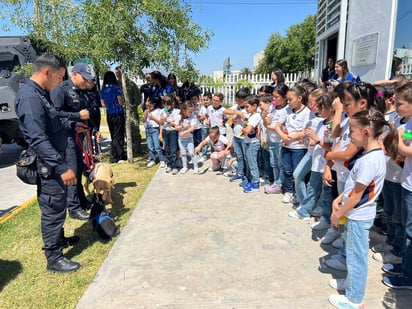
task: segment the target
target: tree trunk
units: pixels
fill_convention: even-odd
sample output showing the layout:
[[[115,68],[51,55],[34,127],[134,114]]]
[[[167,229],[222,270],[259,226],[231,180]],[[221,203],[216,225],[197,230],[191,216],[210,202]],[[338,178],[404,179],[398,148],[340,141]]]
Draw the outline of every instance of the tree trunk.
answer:
[[[133,147],[132,142],[131,121],[131,108],[129,95],[127,90],[126,79],[124,74],[122,74],[122,87],[123,93],[125,100],[125,123],[126,135],[127,155],[127,159],[128,163],[132,164],[133,162]]]

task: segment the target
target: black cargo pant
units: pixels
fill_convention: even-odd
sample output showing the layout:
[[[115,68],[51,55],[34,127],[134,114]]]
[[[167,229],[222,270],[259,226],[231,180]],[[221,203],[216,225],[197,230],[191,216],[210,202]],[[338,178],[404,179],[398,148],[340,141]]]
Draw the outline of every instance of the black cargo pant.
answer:
[[[60,176],[53,172],[49,179],[40,178],[37,188],[37,193],[38,201],[41,211],[41,231],[44,244],[43,250],[45,251],[46,258],[49,265],[53,264],[58,260],[63,257],[61,245],[62,231],[66,216],[66,203],[67,193],[66,188]]]
[[[68,165],[73,171],[76,175],[77,180],[77,184],[72,186],[67,186],[67,207],[69,212],[79,211],[81,208],[85,209],[89,209],[89,202],[85,195],[84,190],[82,183],[82,177],[84,170],[84,165],[82,152],[76,144],[75,137],[71,136],[67,138],[68,140],[66,152],[66,161]]]
[[[107,121],[111,137],[111,143],[110,162],[115,163],[119,161],[119,160],[123,160],[127,159],[124,149],[125,135],[125,117],[124,112],[120,114],[107,114]]]

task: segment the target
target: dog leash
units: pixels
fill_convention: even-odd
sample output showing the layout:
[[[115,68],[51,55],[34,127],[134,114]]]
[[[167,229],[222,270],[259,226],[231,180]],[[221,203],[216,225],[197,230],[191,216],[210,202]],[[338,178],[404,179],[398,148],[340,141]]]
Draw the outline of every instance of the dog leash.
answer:
[[[85,139],[86,140],[82,141],[80,135],[81,133],[76,132],[76,143],[79,148],[82,152],[85,166],[86,167],[86,171],[90,172],[92,171],[94,167],[94,163],[93,150],[92,141],[91,137],[90,130],[87,130],[85,134]]]

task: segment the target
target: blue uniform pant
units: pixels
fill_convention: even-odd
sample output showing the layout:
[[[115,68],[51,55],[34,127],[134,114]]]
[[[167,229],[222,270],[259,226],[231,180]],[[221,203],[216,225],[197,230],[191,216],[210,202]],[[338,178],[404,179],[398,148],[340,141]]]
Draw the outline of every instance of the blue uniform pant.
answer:
[[[54,264],[58,259],[63,258],[62,249],[58,242],[61,240],[63,226],[66,216],[66,187],[58,174],[53,173],[50,179],[46,179],[40,178],[37,188],[38,203],[41,210],[41,231],[44,244],[43,250],[45,251],[46,258],[49,265]]]
[[[163,137],[165,145],[165,156],[167,164],[167,167],[173,168],[177,168],[177,161],[178,139],[178,135],[176,130],[163,130]]]
[[[87,209],[89,206],[89,202],[86,197],[84,191],[82,183],[82,177],[84,170],[84,166],[83,157],[81,152],[78,146],[76,145],[74,137],[69,137],[68,140],[66,152],[66,160],[68,165],[73,171],[76,175],[77,180],[77,184],[72,186],[67,186],[67,207],[70,213],[71,212],[77,211],[83,208]]]

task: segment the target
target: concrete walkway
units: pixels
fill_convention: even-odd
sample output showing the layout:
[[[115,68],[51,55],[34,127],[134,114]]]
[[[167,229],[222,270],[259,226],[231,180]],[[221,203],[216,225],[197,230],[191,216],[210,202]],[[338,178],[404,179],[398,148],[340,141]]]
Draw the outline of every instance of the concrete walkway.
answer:
[[[193,175],[191,170],[185,175],[172,176],[159,169],[144,194],[92,283],[77,305],[77,309],[103,308],[328,308],[328,295],[337,293],[328,286],[330,278],[344,278],[345,273],[330,270],[324,266],[324,259],[338,251],[329,246],[321,247],[319,240],[323,233],[313,235],[310,226],[313,221],[305,222],[288,218],[287,213],[292,210],[291,206],[281,203],[281,195],[267,195],[262,192],[246,194],[242,192],[237,183],[230,183],[227,178],[208,171],[201,175]],[[410,291],[397,292],[387,289],[381,282],[381,264],[370,258],[368,282],[365,302],[368,308],[384,308],[383,300],[388,308],[410,308],[412,297]],[[371,233],[372,241],[376,242],[377,235]],[[202,170],[211,165],[208,160]]]
[[[15,163],[18,159],[22,148],[16,144],[4,144],[0,153],[0,181],[1,185],[0,202],[0,223],[14,213],[18,213],[19,209],[22,209],[36,199],[36,186],[33,186],[25,184],[17,178]]]

